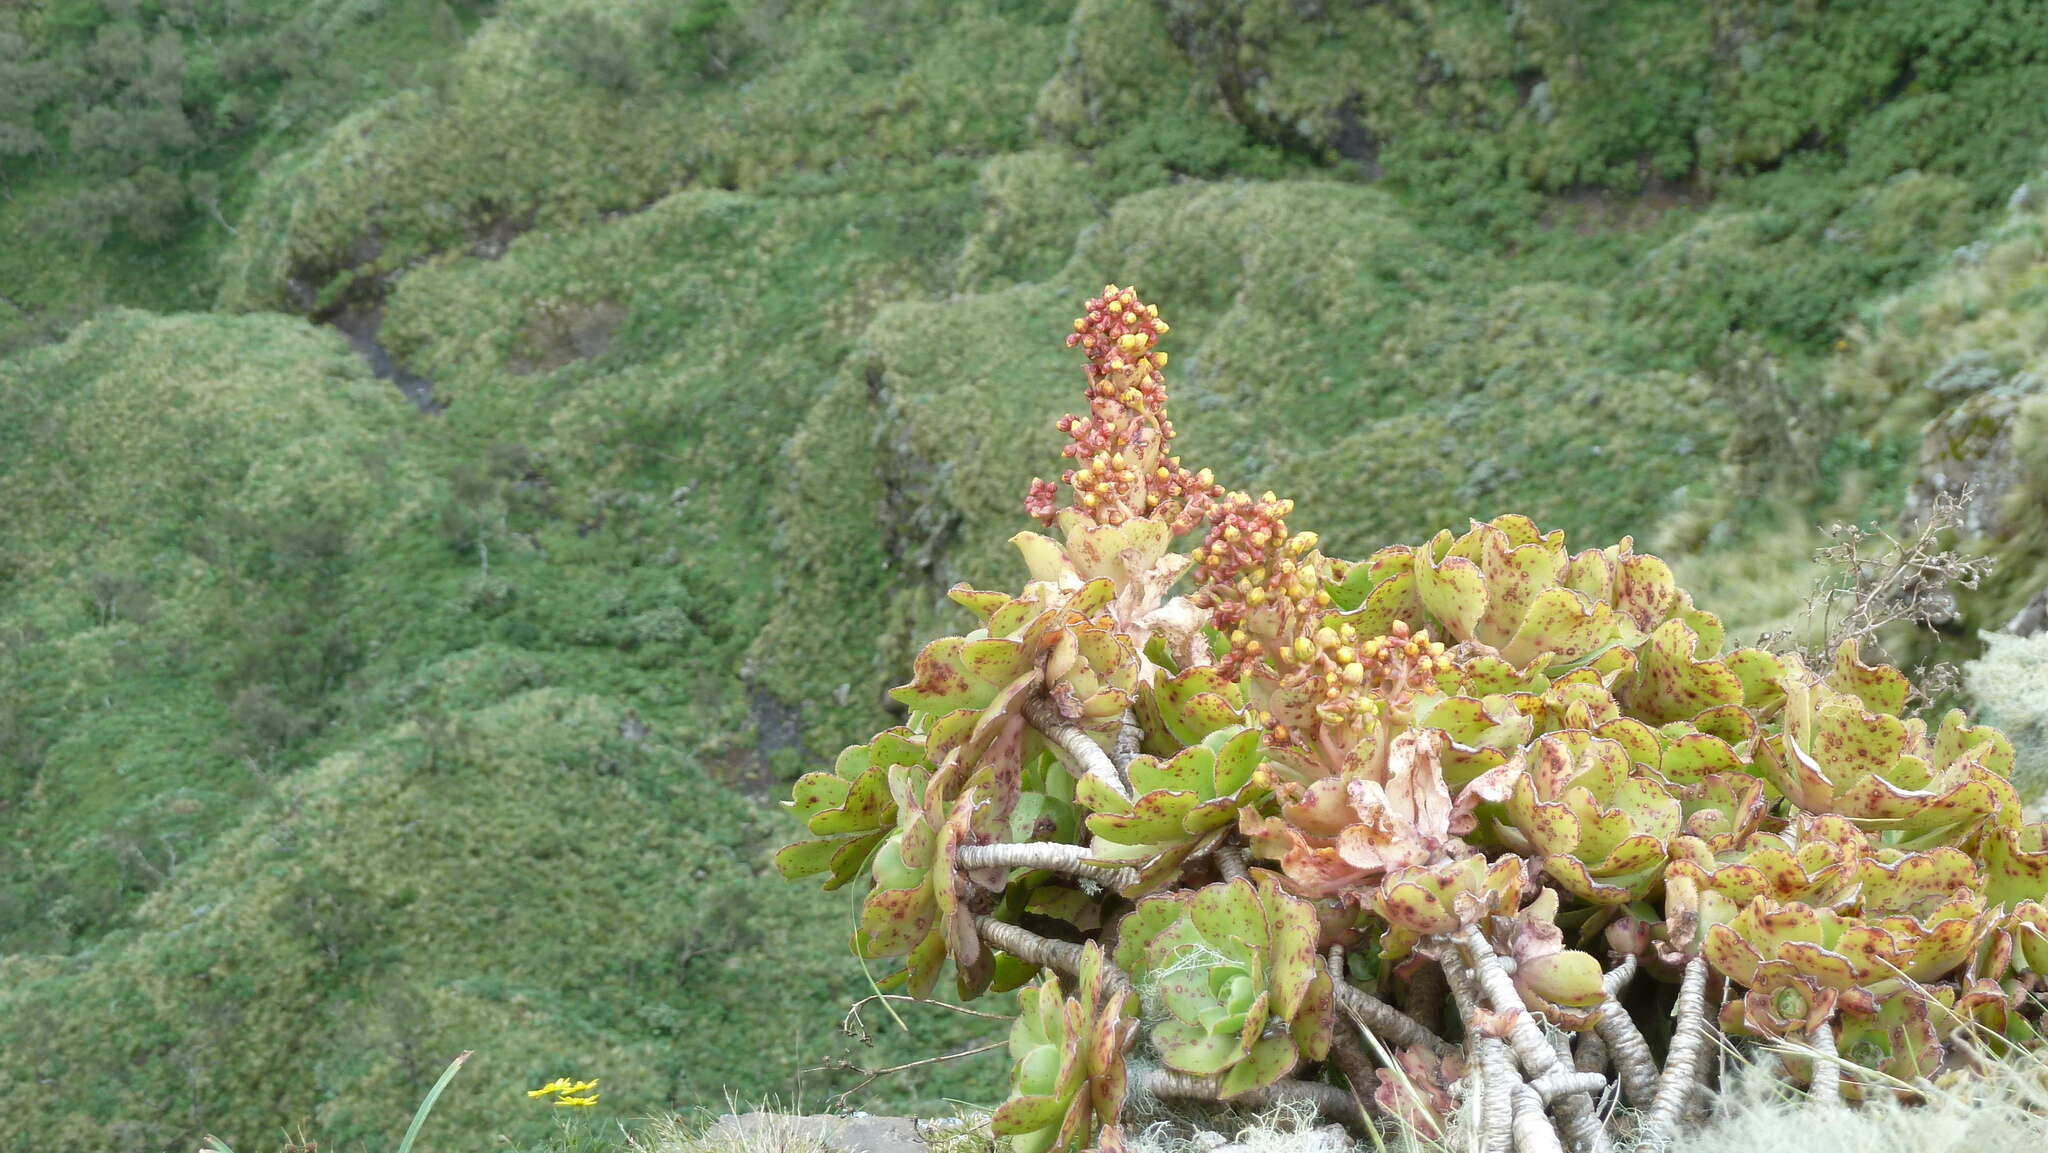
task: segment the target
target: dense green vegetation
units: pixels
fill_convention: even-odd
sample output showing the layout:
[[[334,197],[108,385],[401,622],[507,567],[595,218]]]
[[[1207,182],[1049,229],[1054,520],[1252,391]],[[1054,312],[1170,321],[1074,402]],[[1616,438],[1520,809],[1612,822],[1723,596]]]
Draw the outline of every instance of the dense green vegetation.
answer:
[[[1598,538],[1634,531],[1739,584],[1800,584],[1801,527],[1825,516],[1893,515],[1912,492],[1926,424],[2002,403],[2029,414],[2009,454],[2036,478],[2043,244],[2037,199],[2008,200],[2047,160],[2048,30],[2021,0],[1420,3],[831,0],[42,0],[0,7],[0,756],[0,1083],[32,1107],[0,1113],[0,1149],[158,1151],[215,1131],[245,1152],[302,1123],[329,1148],[387,1148],[447,1056],[478,1049],[433,1121],[474,1141],[542,1142],[553,1119],[517,1091],[564,1072],[601,1077],[617,1116],[796,1089],[793,1073],[841,1052],[837,1011],[867,988],[841,951],[851,909],[760,875],[781,827],[766,788],[886,721],[881,692],[951,609],[946,585],[1005,576],[1025,480],[1050,468],[1079,368],[1058,343],[1077,301],[1108,280],[1139,285],[1168,312],[1182,443],[1233,487],[1281,489],[1343,554],[1510,509]],[[1998,623],[2042,585],[2040,518],[2015,511],[1984,533],[2015,557],[1961,630]],[[1003,1071],[971,1060],[880,1082],[869,1105],[992,1096]],[[981,1033],[930,1010],[859,1058],[871,1065]],[[431,382],[435,411],[412,407],[335,328]],[[1759,593],[1747,627],[1773,624],[1785,605]],[[854,1078],[812,1074],[807,1099]]]

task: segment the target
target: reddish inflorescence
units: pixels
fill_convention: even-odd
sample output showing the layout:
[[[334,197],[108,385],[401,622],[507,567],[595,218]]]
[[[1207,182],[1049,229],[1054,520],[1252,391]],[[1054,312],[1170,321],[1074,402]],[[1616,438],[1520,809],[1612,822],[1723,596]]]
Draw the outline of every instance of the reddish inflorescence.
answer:
[[[1235,677],[1260,656],[1271,657],[1311,629],[1332,603],[1325,589],[1315,533],[1289,534],[1285,520],[1294,504],[1268,491],[1255,500],[1245,493],[1233,493],[1212,507],[1210,529],[1201,546],[1191,551],[1198,586],[1195,603],[1212,611],[1212,623],[1229,640],[1229,650],[1221,660],[1222,672]]]
[[[1133,289],[1107,285],[1100,297],[1090,299],[1065,343],[1086,352],[1088,415],[1064,415],[1056,426],[1073,440],[1061,451],[1078,464],[1062,474],[1061,481],[1074,492],[1073,507],[1095,523],[1112,525],[1143,516],[1166,521],[1177,535],[1200,523],[1211,502],[1223,493],[1208,470],[1189,471],[1169,451],[1175,432],[1167,416],[1163,369],[1168,357],[1156,344],[1169,330],[1155,306],[1142,303]],[[1026,512],[1049,525],[1059,513],[1059,484],[1034,478],[1026,498]]]

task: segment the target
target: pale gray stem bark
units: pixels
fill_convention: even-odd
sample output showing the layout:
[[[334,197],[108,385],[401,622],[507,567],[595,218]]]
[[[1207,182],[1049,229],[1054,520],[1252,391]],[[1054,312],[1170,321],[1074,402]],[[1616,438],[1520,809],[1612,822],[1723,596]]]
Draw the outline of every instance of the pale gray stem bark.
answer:
[[[1468,1077],[1467,1085],[1478,1085],[1481,1097],[1475,1112],[1479,1120],[1483,1153],[1511,1153],[1513,1140],[1514,1095],[1521,1082],[1505,1044],[1496,1038],[1474,1035],[1471,1060],[1477,1067]]]
[[[1084,846],[1047,842],[1028,843],[1002,843],[962,846],[957,850],[956,861],[962,869],[1013,868],[1050,870],[1094,881],[1119,890],[1138,882],[1137,870],[1121,867],[1106,867],[1087,863],[1088,849]]]
[[[1638,959],[1632,954],[1627,954],[1610,970],[1603,974],[1602,985],[1606,996],[1610,998],[1618,998],[1638,969]]]
[[[1467,926],[1455,939],[1468,952],[1481,992],[1497,1011],[1512,1016],[1510,1043],[1524,1070],[1534,1079],[1561,1067],[1556,1052],[1547,1040],[1535,1014],[1526,1005],[1484,933],[1476,926]],[[1584,1153],[1599,1153],[1611,1147],[1611,1141],[1588,1096],[1572,1094],[1558,1098],[1553,1106],[1574,1148]]]
[[[1824,1023],[1807,1038],[1816,1052],[1814,1059],[1814,1071],[1810,1091],[1814,1099],[1828,1105],[1838,1104],[1841,1099],[1842,1067],[1832,1025]]]
[[[1497,1012],[1512,1017],[1509,1043],[1523,1071],[1532,1076],[1539,1076],[1557,1067],[1557,1055],[1547,1039],[1537,1017],[1524,1002],[1490,943],[1476,926],[1469,926],[1454,938],[1470,957],[1470,964],[1481,993]]]
[[[1306,1103],[1324,1115],[1354,1127],[1363,1127],[1368,1122],[1348,1092],[1325,1083],[1294,1080],[1281,1080],[1267,1086],[1242,1093],[1228,1099],[1232,1103],[1258,1109],[1286,1103]],[[1165,1098],[1222,1100],[1215,1078],[1198,1077],[1164,1068],[1132,1070],[1130,1091]]]
[[[1537,1091],[1531,1085],[1523,1084],[1514,1088],[1512,1130],[1515,1153],[1564,1153],[1557,1129],[1552,1125]]]
[[[1399,1047],[1420,1046],[1442,1056],[1458,1051],[1451,1043],[1425,1028],[1393,1006],[1350,984],[1344,969],[1341,948],[1332,947],[1328,961],[1337,1005],[1362,1030],[1367,1031],[1388,1045]]]
[[[1675,1134],[1684,1106],[1698,1087],[1697,1068],[1700,1052],[1706,1037],[1704,1005],[1707,973],[1705,959],[1696,956],[1686,966],[1677,1004],[1673,1041],[1657,1087],[1655,1098],[1643,1121],[1643,1131],[1646,1141],[1654,1143],[1668,1142]]]
[[[1574,1067],[1581,1072],[1605,1073],[1609,1064],[1609,1056],[1606,1044],[1597,1032],[1581,1033],[1574,1058]]]
[[[1113,762],[1120,775],[1127,777],[1128,765],[1139,755],[1144,733],[1134,714],[1128,712],[1123,717],[1112,755]]]
[[[1215,850],[1215,859],[1218,870],[1225,881],[1248,879],[1248,871],[1242,850],[1236,844],[1220,843]]]
[[[1132,792],[1113,760],[1091,737],[1059,715],[1047,698],[1039,696],[1027,700],[1023,710],[1026,720],[1053,746],[1069,769],[1077,776],[1094,777],[1126,799],[1132,799]]]
[[[983,915],[976,918],[976,929],[981,939],[989,945],[1036,966],[1053,969],[1068,977],[1078,976],[1083,949],[1079,944],[1042,937],[1023,928]],[[1102,968],[1105,982],[1112,990],[1130,990],[1132,986],[1128,976],[1105,959]]]
[[[1605,1044],[1628,1103],[1639,1109],[1648,1108],[1656,1095],[1658,1071],[1648,1043],[1623,1006],[1610,996],[1594,1026],[1598,1036]]]
[[[1608,1083],[1606,1077],[1599,1073],[1560,1069],[1533,1079],[1528,1084],[1546,1105],[1561,1097],[1576,1094],[1599,1094],[1605,1090]]]

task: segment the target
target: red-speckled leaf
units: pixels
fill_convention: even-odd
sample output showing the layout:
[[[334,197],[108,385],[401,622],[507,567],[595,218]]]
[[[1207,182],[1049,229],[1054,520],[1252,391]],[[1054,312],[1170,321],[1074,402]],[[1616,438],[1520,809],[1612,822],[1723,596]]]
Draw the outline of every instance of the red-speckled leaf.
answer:
[[[1316,975],[1322,972],[1317,951],[1318,925],[1313,911],[1307,903],[1280,893],[1268,884],[1264,895],[1273,929],[1270,962],[1270,985],[1274,996],[1273,1013],[1289,1020],[1295,1016],[1309,992]]]
[[[1268,927],[1257,892],[1250,881],[1243,879],[1209,885],[1196,891],[1189,904],[1189,918],[1196,929],[1211,947],[1240,962],[1250,961],[1254,953],[1269,947]]]
[[[1654,768],[1661,767],[1662,744],[1655,729],[1639,720],[1624,717],[1600,725],[1595,731],[1599,737],[1620,744],[1632,761]]]
[[[1416,591],[1423,605],[1444,627],[1449,638],[1460,641],[1474,639],[1478,623],[1486,611],[1487,597],[1484,578],[1476,562],[1454,555],[1433,568],[1426,563],[1418,565],[1415,571]]]
[[[1068,1103],[1054,1096],[1026,1096],[1012,1098],[996,1109],[990,1119],[991,1130],[996,1134],[1005,1136],[1029,1133],[1050,1127],[1063,1118]]]
[[[1622,701],[1629,714],[1654,725],[1687,720],[1714,706],[1743,701],[1743,685],[1721,661],[1693,659],[1700,640],[1697,633],[1680,619],[1661,624],[1640,651],[1640,666]]]
[[[839,848],[839,843],[831,840],[810,840],[789,845],[779,850],[774,857],[774,864],[780,874],[786,879],[798,879],[824,872],[830,865],[833,854]]]
[[[1544,592],[1562,593],[1567,604],[1576,606],[1582,602],[1575,593],[1554,587],[1569,563],[1563,552],[1535,542],[1518,543],[1498,526],[1485,526],[1475,530],[1481,540],[1477,560],[1487,588],[1487,606],[1475,628],[1479,640],[1497,647],[1506,646]],[[1527,657],[1507,656],[1518,665],[1526,663]]]
[[[1716,773],[1744,771],[1746,765],[1725,740],[1703,733],[1688,733],[1671,742],[1663,752],[1661,770],[1665,779],[1676,785],[1695,784]]]
[[[809,829],[820,836],[864,831],[893,821],[894,804],[889,795],[885,775],[879,771],[871,771],[856,780],[838,808],[817,813],[809,822]]]
[[[1541,655],[1551,656],[1551,668],[1566,669],[1592,654],[1614,637],[1615,631],[1610,609],[1567,588],[1553,587],[1534,595],[1516,629],[1501,647],[1501,656],[1517,667],[1524,667]]]
[[[1760,710],[1775,707],[1783,700],[1782,678],[1787,674],[1783,660],[1775,654],[1756,648],[1736,649],[1722,658],[1728,669],[1736,675],[1744,687],[1743,704],[1749,708]]]
[[[835,808],[845,800],[852,787],[849,782],[832,773],[813,772],[802,775],[792,788],[792,799],[785,804],[801,819],[807,822],[819,814]]]
[[[1113,959],[1117,967],[1127,973],[1134,974],[1146,969],[1146,954],[1149,947],[1169,926],[1182,919],[1185,908],[1184,899],[1169,894],[1141,899],[1118,924]]]
[[[1985,895],[1988,903],[2012,908],[2025,901],[2048,901],[2048,824],[2032,824],[2026,826],[1993,829],[1986,833],[1978,852],[1988,879]]]
[[[983,702],[987,687],[975,685],[959,666],[961,650],[967,642],[958,637],[944,637],[929,643],[916,658],[912,682],[890,690],[892,698],[914,711],[932,713],[977,706]]]
[[[1129,845],[1150,845],[1176,839],[1183,834],[1182,820],[1186,812],[1193,808],[1198,799],[1193,793],[1157,791],[1145,794],[1136,801],[1129,814],[1099,813],[1088,818],[1087,825],[1091,832],[1113,842]]]
[[[1199,1076],[1209,1076],[1221,1071],[1238,1059],[1241,1053],[1240,1040],[1236,1034],[1211,1034],[1199,1026],[1168,1018],[1153,1028],[1152,1039],[1163,1061],[1168,1067]]]
[[[1557,952],[1524,959],[1516,973],[1517,981],[1533,990],[1543,999],[1563,1006],[1583,1008],[1600,1004],[1604,998],[1601,963],[1589,954],[1574,950],[1562,950]]]
[[[1945,769],[1961,760],[1967,758],[1998,777],[2010,777],[2015,761],[2015,749],[2005,734],[1990,726],[1969,726],[1964,713],[1958,709],[1947,713],[1940,724],[1935,740],[1934,765],[1939,769]]]
[[[1911,693],[1911,684],[1903,672],[1890,666],[1865,664],[1861,661],[1858,643],[1854,639],[1844,640],[1837,651],[1833,668],[1824,682],[1837,691],[1853,695],[1861,699],[1865,707],[1873,712],[1897,714],[1902,712]]]
[[[1626,616],[1644,633],[1653,632],[1669,617],[1679,601],[1680,594],[1672,570],[1660,558],[1646,554],[1631,554],[1621,558],[1616,567],[1612,598],[1616,610]]]
[[[1389,633],[1393,622],[1399,620],[1419,625],[1428,611],[1421,598],[1416,573],[1405,568],[1375,585],[1362,606],[1341,618],[1342,623],[1352,623],[1362,637],[1380,636]],[[1400,559],[1406,564],[1410,559],[1404,550]]]
[[[975,590],[964,584],[957,584],[947,593],[950,599],[975,613],[985,624],[994,612],[1010,602],[1010,596],[1004,592]]]
[[[864,957],[877,958],[905,955],[929,934],[937,921],[938,911],[929,889],[921,887],[901,890],[877,889],[869,893],[863,905],[861,920],[861,933],[865,942]]]
[[[1616,559],[1605,550],[1587,549],[1573,556],[1564,577],[1563,584],[1597,600],[1614,603],[1613,588],[1617,571]]]
[[[1288,1037],[1267,1037],[1254,1042],[1249,1054],[1224,1074],[1219,1084],[1219,1095],[1226,1099],[1278,1082],[1294,1069],[1297,1049]]]
[[[1759,727],[1754,716],[1747,707],[1735,704],[1727,704],[1702,711],[1691,723],[1699,731],[1718,738],[1732,746],[1752,740],[1758,735]]]
[[[833,856],[830,867],[831,876],[823,886],[826,891],[837,890],[866,872],[868,865],[876,850],[889,833],[887,829],[879,829],[871,833],[842,841]]]

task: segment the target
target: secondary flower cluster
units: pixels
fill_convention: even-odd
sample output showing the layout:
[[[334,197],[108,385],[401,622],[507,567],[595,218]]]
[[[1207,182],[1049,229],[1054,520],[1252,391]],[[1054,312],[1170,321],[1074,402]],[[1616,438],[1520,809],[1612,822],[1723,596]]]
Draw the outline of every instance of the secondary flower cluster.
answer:
[[[1524,517],[1504,516],[1350,562],[1327,558],[1275,494],[1221,496],[1169,457],[1156,310],[1114,286],[1090,302],[1069,343],[1087,349],[1090,416],[1066,420],[1075,505],[1056,509],[1057,486],[1035,485],[1031,509],[1061,536],[1018,535],[1031,577],[1020,594],[954,589],[976,626],[928,644],[896,697],[908,718],[796,783],[791,806],[810,834],[776,857],[785,875],[867,887],[854,947],[866,958],[901,962],[890,981],[926,997],[949,970],[960,996],[1020,988],[1011,1097],[994,1122],[1025,1153],[1122,1148],[1119,1115],[1126,1095],[1304,1100],[1361,1127],[1360,1106],[1439,1132],[1454,1101],[1478,1096],[1477,1116],[1589,1150],[1632,1126],[1643,1143],[1666,1141],[1697,1090],[1709,1028],[1775,1055],[1788,1079],[1825,1100],[1891,1092],[2005,1052],[2041,1048],[2048,965],[2048,826],[2027,823],[2011,781],[2011,742],[1955,711],[1934,720],[1910,715],[1906,677],[1845,645],[1819,669],[1795,654],[1724,646],[1722,626],[1630,541],[1575,552]],[[1209,529],[1188,555],[1170,545],[1199,515]],[[1611,1077],[1631,1110],[1596,1109]],[[1391,1049],[1380,1066],[1356,1021]],[[1139,1043],[1157,1064],[1125,1062]]]

